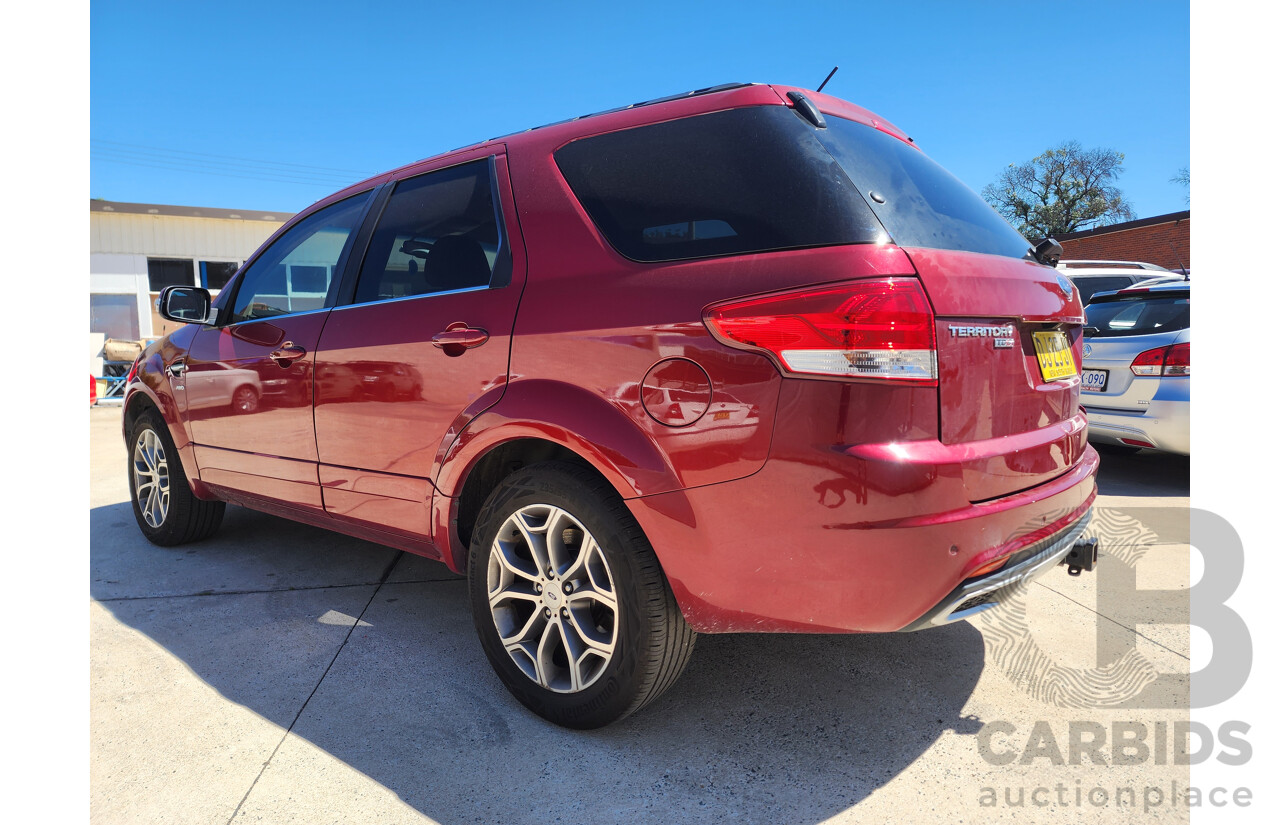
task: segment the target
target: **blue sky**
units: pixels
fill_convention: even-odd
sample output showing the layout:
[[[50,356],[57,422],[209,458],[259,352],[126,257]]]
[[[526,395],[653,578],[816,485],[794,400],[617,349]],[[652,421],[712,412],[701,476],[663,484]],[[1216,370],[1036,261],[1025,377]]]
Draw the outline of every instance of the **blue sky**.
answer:
[[[1189,164],[1189,10],[1184,3],[1141,2],[1075,3],[645,3],[642,9],[593,3],[257,2],[182,3],[99,0],[91,5],[91,198],[293,212],[361,177],[475,141],[580,114],[726,81],[778,82],[815,88],[834,64],[842,67],[826,90],[870,109],[903,127],[925,151],[977,190],[1002,170],[1068,138],[1125,152],[1125,172],[1119,182],[1140,218],[1186,208],[1186,189],[1168,180]]]

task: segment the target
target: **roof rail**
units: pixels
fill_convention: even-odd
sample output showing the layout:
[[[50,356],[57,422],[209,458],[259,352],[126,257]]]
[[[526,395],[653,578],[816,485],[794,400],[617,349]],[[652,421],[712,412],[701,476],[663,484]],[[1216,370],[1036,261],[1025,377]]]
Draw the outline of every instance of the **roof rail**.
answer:
[[[1057,268],[1064,269],[1075,267],[1099,267],[1103,266],[1115,268],[1131,268],[1154,271],[1169,271],[1165,268],[1154,264],[1142,262],[1113,260],[1090,260],[1080,259],[1078,260],[1062,260],[1058,262]]]
[[[731,82],[661,97],[601,111],[573,117],[523,130],[527,132],[598,116],[640,107],[741,88],[757,85],[753,83]]]

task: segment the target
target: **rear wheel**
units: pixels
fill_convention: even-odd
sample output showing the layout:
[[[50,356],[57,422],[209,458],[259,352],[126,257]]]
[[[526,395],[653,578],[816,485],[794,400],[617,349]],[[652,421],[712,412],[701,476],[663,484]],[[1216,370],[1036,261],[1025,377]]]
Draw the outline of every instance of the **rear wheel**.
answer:
[[[199,500],[191,491],[166,426],[153,409],[139,415],[128,442],[130,455],[128,477],[133,511],[139,527],[148,540],[163,547],[200,540],[213,534],[219,526],[225,510],[225,503]]]
[[[615,491],[588,469],[570,463],[550,462],[518,470],[497,487],[482,508],[470,547],[469,586],[473,618],[485,652],[501,680],[519,701],[551,722],[574,728],[595,728],[617,721],[647,705],[674,683],[688,662],[696,638],[680,613],[651,546]]]

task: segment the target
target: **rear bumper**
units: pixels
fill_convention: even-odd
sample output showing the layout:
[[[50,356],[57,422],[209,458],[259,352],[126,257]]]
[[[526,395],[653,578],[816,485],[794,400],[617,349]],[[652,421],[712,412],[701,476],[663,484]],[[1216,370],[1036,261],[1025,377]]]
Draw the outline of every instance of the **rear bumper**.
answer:
[[[1075,466],[1047,483],[999,498],[940,509],[927,506],[938,501],[927,489],[959,478],[945,479],[920,467],[901,469],[922,484],[898,491],[896,516],[876,519],[877,497],[866,488],[876,483],[867,473],[876,469],[856,460],[804,463],[770,460],[760,472],[740,480],[626,501],[652,543],[687,621],[699,632],[880,632],[914,628],[921,620],[933,623],[939,610],[958,604],[950,599],[977,567],[994,558],[1019,551],[1065,529],[1081,529],[1096,493],[1097,452],[1088,447]],[[845,483],[838,497],[831,494],[835,466]],[[901,515],[908,502],[916,502],[913,515]]]
[[[1143,441],[1153,445],[1155,449],[1185,455],[1190,455],[1190,402],[1186,400],[1161,400],[1157,396],[1144,412],[1109,411],[1103,408],[1086,406],[1088,418],[1088,437],[1091,442],[1109,444],[1124,444],[1123,439]]]
[[[974,617],[978,614],[997,607],[1016,592],[1019,586],[1043,575],[1064,561],[1081,538],[1092,516],[1091,508],[1064,528],[1036,542],[1022,551],[1026,557],[988,575],[963,582],[932,610],[902,630],[907,631],[920,630]]]

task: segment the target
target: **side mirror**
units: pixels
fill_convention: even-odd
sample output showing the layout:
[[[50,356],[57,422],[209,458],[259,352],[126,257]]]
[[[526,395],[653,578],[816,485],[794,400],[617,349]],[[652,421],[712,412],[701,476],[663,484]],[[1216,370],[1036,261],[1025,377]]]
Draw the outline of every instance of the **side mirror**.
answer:
[[[1052,238],[1047,238],[1039,243],[1035,248],[1034,253],[1036,260],[1043,264],[1050,266],[1056,266],[1063,254],[1063,250],[1059,242]]]
[[[212,299],[209,292],[203,288],[183,286],[168,286],[162,291],[157,301],[159,314],[165,319],[181,323],[192,323],[205,325],[213,324],[217,312],[212,308]]]

